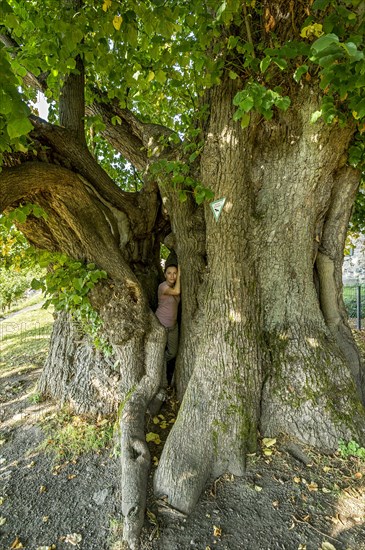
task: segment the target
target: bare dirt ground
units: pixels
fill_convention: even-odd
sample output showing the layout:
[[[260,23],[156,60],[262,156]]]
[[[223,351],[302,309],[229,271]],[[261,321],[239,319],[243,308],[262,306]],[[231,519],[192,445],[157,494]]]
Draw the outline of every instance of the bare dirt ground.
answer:
[[[235,478],[229,475],[209,482],[194,512],[188,518],[170,509],[163,501],[156,502],[150,489],[145,525],[142,535],[141,550],[214,550],[275,550],[365,550],[365,461],[355,457],[325,456],[309,448],[303,448],[280,438],[277,442],[266,442],[256,454],[249,457],[245,477]],[[50,402],[31,402],[46,350],[45,346],[30,360],[13,353],[14,361],[0,364],[0,417],[1,423],[0,446],[0,550],[23,548],[29,550],[122,550],[122,520],[120,509],[120,470],[118,457],[113,457],[110,448],[82,455],[71,461],[39,448],[49,435],[44,432],[45,420],[58,412],[56,405]],[[147,431],[160,436],[150,445],[153,462],[151,478],[163,444],[176,412],[176,404],[172,395],[159,417],[148,419]]]

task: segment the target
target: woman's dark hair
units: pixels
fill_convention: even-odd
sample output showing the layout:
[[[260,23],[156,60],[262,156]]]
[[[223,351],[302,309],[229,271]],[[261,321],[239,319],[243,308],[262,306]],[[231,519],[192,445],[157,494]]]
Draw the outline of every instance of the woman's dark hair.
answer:
[[[164,273],[165,275],[167,270],[167,269],[171,267],[175,267],[177,270],[178,266],[177,265],[173,263],[168,263],[170,264],[165,264]]]

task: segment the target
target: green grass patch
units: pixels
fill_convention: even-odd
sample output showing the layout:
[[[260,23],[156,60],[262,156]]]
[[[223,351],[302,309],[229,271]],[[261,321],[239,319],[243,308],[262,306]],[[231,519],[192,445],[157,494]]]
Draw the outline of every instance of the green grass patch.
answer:
[[[41,448],[49,452],[54,453],[56,460],[75,460],[81,455],[87,453],[98,453],[107,448],[111,448],[113,438],[115,417],[111,418],[105,418],[101,420],[94,420],[84,416],[74,414],[67,408],[63,408],[62,410],[46,418],[42,426],[47,437],[42,444]]]
[[[19,300],[15,303],[7,310],[3,314],[5,318],[10,314],[18,312],[25,308],[31,307],[38,304],[43,304],[45,300],[44,295],[40,292],[33,292],[30,296]]]
[[[52,314],[48,311],[41,308],[37,309],[22,311],[8,319],[0,321],[0,378],[4,377],[15,368],[22,370],[39,367],[43,365],[47,355],[50,337],[54,320]]]
[[[343,441],[340,441],[339,446],[339,453],[341,457],[346,458],[353,456],[362,460],[365,460],[365,448],[360,446],[356,441],[351,440],[347,443]]]

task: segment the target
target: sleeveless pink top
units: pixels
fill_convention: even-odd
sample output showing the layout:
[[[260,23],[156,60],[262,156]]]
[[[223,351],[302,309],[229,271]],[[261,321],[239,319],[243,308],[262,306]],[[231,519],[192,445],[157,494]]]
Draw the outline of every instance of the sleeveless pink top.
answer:
[[[159,285],[158,290],[158,307],[155,313],[161,324],[167,328],[171,328],[175,326],[177,321],[178,306],[180,301],[180,296],[175,296],[163,294],[164,289],[169,286],[166,281]]]

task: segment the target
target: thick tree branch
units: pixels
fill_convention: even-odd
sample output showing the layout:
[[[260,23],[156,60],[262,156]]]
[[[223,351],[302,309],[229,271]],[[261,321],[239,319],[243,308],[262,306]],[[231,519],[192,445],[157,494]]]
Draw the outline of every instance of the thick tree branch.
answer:
[[[56,249],[61,250],[73,256],[80,257],[93,261],[108,272],[113,279],[120,280],[131,276],[131,272],[125,263],[119,245],[119,240],[112,237],[110,224],[101,210],[94,202],[94,197],[90,195],[83,181],[74,173],[64,168],[49,164],[33,162],[24,164],[2,171],[0,175],[0,212],[16,205],[21,201],[31,200],[36,201],[44,208],[49,215],[46,224],[49,236],[49,241]],[[31,237],[36,238],[34,231],[30,231]],[[27,222],[24,228],[24,232],[27,236]]]
[[[84,117],[85,109],[85,84],[84,65],[80,56],[76,56],[76,71],[66,76],[61,92],[59,110],[60,124],[72,132],[76,138],[81,143],[85,143]]]
[[[126,193],[116,186],[114,182],[102,168],[91,154],[85,145],[81,143],[67,130],[44,121],[38,117],[32,116],[31,119],[34,125],[35,129],[34,137],[39,139],[44,144],[50,146],[68,163],[67,167],[77,172],[90,182],[98,193],[106,200],[109,201],[117,207],[127,211],[136,218],[140,217],[140,212],[138,208],[138,202],[136,194]]]
[[[167,142],[168,139],[174,132],[166,127],[156,124],[145,123],[140,120],[128,109],[121,109],[115,99],[111,104],[107,98],[100,95],[100,101],[96,101],[91,105],[86,107],[86,114],[90,116],[100,116],[107,128],[102,133],[103,137],[119,152],[139,170],[144,171],[148,164],[150,153],[159,156],[165,157],[172,154],[172,147]],[[122,121],[121,124],[113,124],[112,119],[117,116]]]

